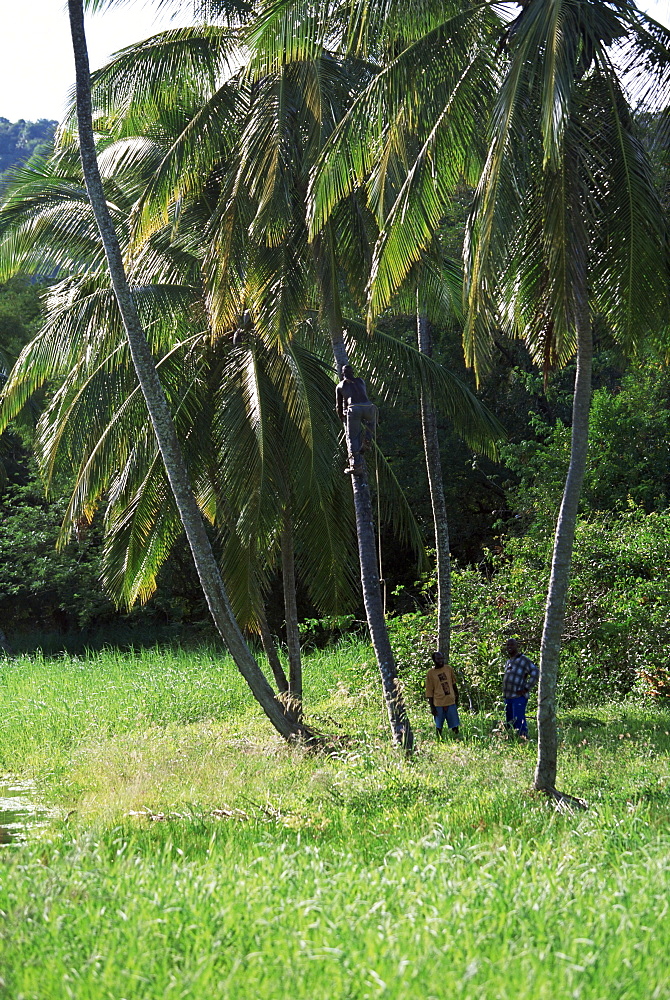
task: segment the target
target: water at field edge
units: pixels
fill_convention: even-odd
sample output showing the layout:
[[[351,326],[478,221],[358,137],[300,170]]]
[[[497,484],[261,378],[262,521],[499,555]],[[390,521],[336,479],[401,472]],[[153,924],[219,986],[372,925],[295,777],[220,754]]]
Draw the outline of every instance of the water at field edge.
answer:
[[[35,790],[33,782],[0,775],[0,846],[25,840],[29,831],[46,824],[48,810],[31,800]]]

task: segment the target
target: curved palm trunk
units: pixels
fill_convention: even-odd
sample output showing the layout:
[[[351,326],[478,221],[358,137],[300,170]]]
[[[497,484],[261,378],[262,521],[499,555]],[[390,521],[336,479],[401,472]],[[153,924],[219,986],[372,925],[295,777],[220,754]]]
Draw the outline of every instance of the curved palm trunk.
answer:
[[[533,786],[539,790],[553,791],[556,783],[557,763],[556,686],[571,562],[579,502],[586,464],[591,393],[592,345],[592,331],[584,276],[583,287],[578,290],[577,324],[577,367],[573,399],[570,463],[556,529],[542,639],[538,696],[538,756]]]
[[[289,664],[289,696],[288,709],[291,715],[297,719],[302,718],[302,669],[296,593],[295,560],[292,523],[288,505],[284,510],[281,538],[281,558],[287,645]]]
[[[444,654],[445,662],[449,661],[450,646],[451,594],[450,550],[448,520],[443,485],[436,412],[423,390],[420,399],[420,405],[425,457],[433,515],[436,550],[436,559],[438,598],[437,648]],[[417,336],[418,350],[431,357],[432,347],[430,332],[426,315],[417,309]]]
[[[413,747],[414,739],[399,680],[396,663],[386,627],[376,549],[372,506],[365,460],[361,454],[362,474],[351,475],[354,503],[363,598],[370,635],[381,679],[383,694],[394,743],[409,751]],[[343,336],[343,327],[334,262],[332,231],[328,225],[314,242],[315,257],[325,317],[327,321],[337,372],[349,361]]]
[[[287,716],[251,652],[234,617],[190,482],[188,472],[176,434],[169,407],[128,285],[119,244],[108,209],[98,168],[93,132],[89,65],[85,32],[82,0],[68,0],[71,31],[76,70],[77,112],[81,158],[88,194],[104,246],[112,284],[122,318],[132,358],[165,466],[169,481],[189,543],[203,591],[216,626],[235,662],[262,708],[279,733],[287,739],[302,734],[306,731]]]

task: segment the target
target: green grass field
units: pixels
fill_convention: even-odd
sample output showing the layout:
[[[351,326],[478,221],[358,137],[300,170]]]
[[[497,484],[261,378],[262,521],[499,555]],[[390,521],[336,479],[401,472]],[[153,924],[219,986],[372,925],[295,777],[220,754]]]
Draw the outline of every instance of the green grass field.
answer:
[[[418,701],[412,711],[420,748],[410,762],[391,751],[371,657],[365,646],[350,645],[309,657],[306,664],[308,713],[320,728],[337,737],[333,754],[317,755],[283,745],[257,710],[229,662],[207,649],[194,653],[149,650],[123,655],[110,650],[85,658],[22,658],[0,665],[0,773],[35,782],[37,800],[55,810],[49,825],[0,850],[0,996],[18,1000],[154,1000],[162,997],[325,1000],[481,998],[487,1000],[670,998],[670,708],[629,703],[561,712],[560,788],[589,800],[589,811],[566,816],[530,790],[536,748],[495,735],[496,715],[464,716],[463,740],[434,743],[429,713]]]

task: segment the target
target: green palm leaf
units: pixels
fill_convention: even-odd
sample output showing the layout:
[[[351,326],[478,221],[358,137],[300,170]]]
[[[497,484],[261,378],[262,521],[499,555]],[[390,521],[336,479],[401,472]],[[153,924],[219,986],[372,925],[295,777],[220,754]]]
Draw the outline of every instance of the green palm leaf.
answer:
[[[473,449],[493,457],[496,452],[495,442],[506,437],[504,429],[496,418],[458,378],[432,358],[418,351],[415,346],[378,330],[371,336],[366,334],[363,328],[350,323],[350,338],[347,342],[353,364],[365,372],[373,388],[385,402],[391,405],[403,386],[409,382],[426,393],[436,407],[453,421],[456,430]]]

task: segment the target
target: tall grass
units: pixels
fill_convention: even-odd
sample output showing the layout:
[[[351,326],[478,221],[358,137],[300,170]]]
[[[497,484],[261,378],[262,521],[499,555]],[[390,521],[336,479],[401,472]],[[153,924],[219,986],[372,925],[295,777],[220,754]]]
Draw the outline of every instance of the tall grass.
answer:
[[[670,833],[670,713],[666,708],[620,703],[561,714],[561,786],[590,800],[589,812],[562,816],[530,789],[535,750],[497,735],[494,716],[465,716],[463,740],[435,744],[425,707],[413,706],[421,743],[413,761],[403,761],[389,748],[371,658],[365,646],[352,645],[308,659],[308,706],[322,728],[340,736],[331,755],[313,755],[281,743],[254,707],[229,662],[207,650],[191,654],[146,651],[75,658],[18,660],[0,670],[0,759],[4,770],[36,779],[43,799],[61,811],[47,832],[0,851],[0,996],[17,1000],[187,997],[328,1000],[370,998],[585,998],[669,998],[665,956],[670,947]]]

